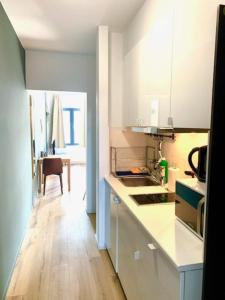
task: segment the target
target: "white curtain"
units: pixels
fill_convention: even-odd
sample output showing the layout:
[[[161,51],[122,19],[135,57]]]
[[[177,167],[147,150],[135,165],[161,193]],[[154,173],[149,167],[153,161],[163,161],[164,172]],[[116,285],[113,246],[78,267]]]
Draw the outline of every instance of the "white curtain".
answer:
[[[63,112],[61,102],[58,95],[55,95],[54,98],[53,118],[52,131],[52,143],[55,139],[55,147],[58,148],[65,148],[65,138],[64,133],[63,116]]]

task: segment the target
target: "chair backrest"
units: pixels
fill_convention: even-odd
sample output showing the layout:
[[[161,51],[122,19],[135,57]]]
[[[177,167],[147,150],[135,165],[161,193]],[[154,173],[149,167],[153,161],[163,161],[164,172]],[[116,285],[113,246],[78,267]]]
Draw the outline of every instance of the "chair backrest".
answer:
[[[51,175],[53,174],[58,175],[62,173],[63,173],[63,166],[62,159],[60,158],[44,158],[43,161],[43,174],[46,175]]]

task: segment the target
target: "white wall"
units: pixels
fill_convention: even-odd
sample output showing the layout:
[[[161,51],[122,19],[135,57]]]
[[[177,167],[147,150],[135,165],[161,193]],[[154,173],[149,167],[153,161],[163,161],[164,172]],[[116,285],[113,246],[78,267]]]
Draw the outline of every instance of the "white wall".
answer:
[[[66,91],[83,92],[87,93],[87,212],[95,212],[96,206],[95,198],[96,190],[96,165],[95,161],[96,155],[95,148],[96,150],[96,119],[96,61],[95,56],[63,53],[57,52],[46,51],[26,50],[26,85],[27,89],[39,90],[62,91]]]
[[[45,96],[44,92],[40,91],[33,91],[29,90],[27,95],[32,97],[32,110],[33,136],[35,143],[35,159],[36,157],[34,169],[35,167],[35,176],[33,179],[32,186],[33,198],[34,204],[36,200],[38,193],[38,166],[37,161],[39,157],[40,159],[40,152],[42,151],[46,151],[46,131],[45,100]]]
[[[109,119],[111,127],[122,128],[123,126],[123,35],[120,33],[111,32],[109,35]]]
[[[46,151],[46,126],[45,105],[45,95],[43,92],[39,91],[28,91],[28,94],[31,95],[33,103],[33,113],[34,129],[35,149],[35,155],[37,159],[40,157],[40,151]]]

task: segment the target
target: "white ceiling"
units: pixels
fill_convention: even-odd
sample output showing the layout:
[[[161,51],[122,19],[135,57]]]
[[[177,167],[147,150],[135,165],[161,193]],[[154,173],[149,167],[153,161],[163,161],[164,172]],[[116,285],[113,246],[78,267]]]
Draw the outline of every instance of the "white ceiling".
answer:
[[[1,0],[2,4],[24,48],[29,49],[40,49],[81,53],[95,53],[95,47],[96,29],[98,25],[109,25],[110,29],[118,32],[122,31],[132,18],[141,5],[143,4],[144,0],[16,0]]]

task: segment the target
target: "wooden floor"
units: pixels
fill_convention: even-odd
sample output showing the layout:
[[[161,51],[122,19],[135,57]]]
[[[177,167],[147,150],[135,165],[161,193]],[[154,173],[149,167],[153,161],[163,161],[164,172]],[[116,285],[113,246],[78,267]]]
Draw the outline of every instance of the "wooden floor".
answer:
[[[70,193],[67,192],[67,186],[64,187],[64,195],[60,196],[60,188],[58,178],[51,178],[47,181],[46,192],[46,196],[41,198],[32,215],[30,225],[19,256],[8,291],[6,299],[11,300],[20,300],[24,299],[29,300],[44,300],[48,299],[55,300],[71,300],[76,299],[89,300],[114,299],[119,300],[125,298],[118,279],[114,271],[110,260],[106,251],[99,251],[96,245],[94,223],[95,225],[95,215],[88,216],[85,211],[85,201],[82,200],[85,190],[85,166],[72,166],[72,189]],[[65,177],[63,182],[67,183]]]

